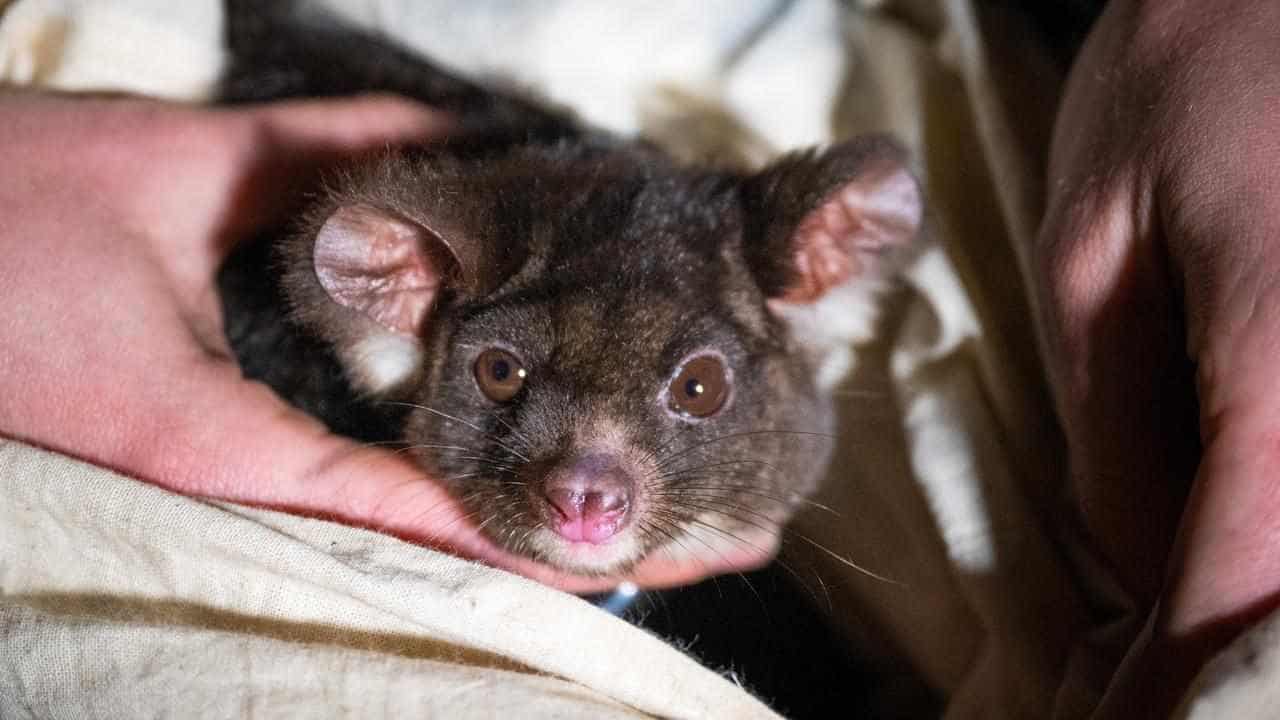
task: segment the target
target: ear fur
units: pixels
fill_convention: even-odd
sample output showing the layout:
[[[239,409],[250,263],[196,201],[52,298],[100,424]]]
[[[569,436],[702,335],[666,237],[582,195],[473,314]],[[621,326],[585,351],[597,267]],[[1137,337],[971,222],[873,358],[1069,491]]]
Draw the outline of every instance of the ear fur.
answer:
[[[884,136],[866,136],[835,146],[823,152],[810,151],[786,156],[746,181],[742,196],[747,218],[746,257],[768,297],[776,301],[805,304],[816,302],[833,290],[851,281],[868,282],[883,274],[884,256],[893,250],[911,245],[919,234],[923,215],[923,199],[918,185],[907,168],[905,151]]]
[[[811,354],[819,387],[831,389],[844,378],[854,363],[853,346],[874,337],[879,294],[906,254],[918,243],[923,219],[923,200],[919,186],[908,170],[905,151],[890,138],[867,135],[822,151],[788,155],[749,179],[742,185],[742,200],[746,215],[744,253],[773,313],[788,325],[795,340]]]
[[[423,366],[423,340],[440,294],[481,295],[491,291],[508,275],[520,258],[518,253],[483,234],[477,219],[487,217],[484,194],[455,187],[459,179],[450,172],[391,155],[342,180],[297,233],[282,248],[285,288],[293,318],[330,343],[356,389],[369,394],[392,394],[419,376]]]

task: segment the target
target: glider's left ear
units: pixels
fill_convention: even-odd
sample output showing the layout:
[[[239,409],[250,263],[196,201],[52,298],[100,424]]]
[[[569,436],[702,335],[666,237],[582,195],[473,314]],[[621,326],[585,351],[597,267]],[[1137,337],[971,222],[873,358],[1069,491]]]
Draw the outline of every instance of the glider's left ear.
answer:
[[[786,156],[743,182],[741,199],[746,213],[745,250],[747,260],[767,297],[776,302],[804,304],[814,303],[838,285],[878,277],[885,254],[913,242],[920,233],[923,211],[921,188],[907,168],[905,151],[892,140],[879,136],[865,136],[832,147],[823,152],[810,151]]]

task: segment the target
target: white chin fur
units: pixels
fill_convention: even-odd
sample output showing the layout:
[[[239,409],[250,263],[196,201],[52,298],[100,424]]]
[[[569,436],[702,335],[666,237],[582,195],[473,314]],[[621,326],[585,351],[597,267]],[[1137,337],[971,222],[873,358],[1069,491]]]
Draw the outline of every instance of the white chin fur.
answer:
[[[420,343],[413,337],[397,333],[373,333],[347,351],[346,364],[352,380],[360,389],[373,394],[385,393],[414,377],[422,363],[423,353]]]
[[[565,570],[581,573],[608,573],[634,561],[641,551],[638,537],[632,528],[628,527],[605,544],[569,543],[547,528],[538,529],[527,541],[544,562]]]

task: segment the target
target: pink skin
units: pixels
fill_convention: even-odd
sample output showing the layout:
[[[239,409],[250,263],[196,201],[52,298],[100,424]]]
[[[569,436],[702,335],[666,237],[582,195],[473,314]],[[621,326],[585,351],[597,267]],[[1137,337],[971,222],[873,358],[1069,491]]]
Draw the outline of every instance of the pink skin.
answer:
[[[1053,140],[1047,214],[1032,254],[1040,275],[1039,302],[1054,389],[1069,443],[1073,488],[1084,524],[1099,551],[1149,620],[1114,677],[1098,717],[1165,717],[1205,659],[1280,601],[1280,493],[1276,492],[1280,452],[1280,105],[1280,5],[1272,0],[1113,0],[1094,30],[1071,76]]]
[[[0,307],[0,435],[60,451],[185,494],[223,498],[371,527],[472,558],[574,591],[601,589],[627,578],[647,587],[691,582],[707,575],[754,567],[767,561],[777,538],[761,538],[735,555],[676,563],[659,552],[625,578],[584,579],[508,554],[475,531],[451,496],[401,457],[335,437],[313,420],[287,406],[262,385],[243,381],[223,339],[213,273],[234,242],[279,214],[293,178],[353,153],[393,142],[437,138],[449,128],[447,119],[418,106],[382,96],[348,101],[289,102],[242,110],[208,110],[127,99],[78,99],[15,93],[0,99]]]
[[[625,506],[618,508],[602,507],[598,493],[573,496],[562,496],[551,500],[561,516],[552,523],[557,533],[570,542],[583,542],[598,545],[604,543],[617,534],[623,525],[627,514]]]
[[[604,543],[617,534],[626,524],[635,482],[610,453],[584,455],[574,459],[565,466],[554,469],[548,477],[543,491],[549,522],[556,532],[570,542],[582,542],[599,545]]]

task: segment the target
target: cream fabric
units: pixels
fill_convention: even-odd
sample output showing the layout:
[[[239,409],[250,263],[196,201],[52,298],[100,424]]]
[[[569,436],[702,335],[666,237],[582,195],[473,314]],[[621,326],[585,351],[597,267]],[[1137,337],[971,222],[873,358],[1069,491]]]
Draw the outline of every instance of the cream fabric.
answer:
[[[643,714],[686,718],[766,718],[773,714],[746,693],[659,640],[573,597],[502,572],[414,546],[378,533],[272,512],[186,498],[12,441],[0,444],[0,718],[257,717],[503,717],[515,707],[515,717],[631,717]]]
[[[3,0],[0,5],[5,14],[0,32],[0,78],[7,82],[72,90],[115,90],[162,97],[189,99],[206,98],[211,91],[222,65],[220,3],[207,1],[178,3],[153,0],[127,0],[123,2],[71,0]]]
[[[1062,484],[1061,443],[1045,390],[1025,293],[1023,249],[1036,229],[1043,200],[1042,164],[1062,70],[1044,58],[1016,19],[972,0],[884,0],[876,2],[721,0],[678,2],[555,0],[526,5],[488,0],[325,0],[347,18],[387,32],[465,72],[508,75],[618,131],[670,131],[662,113],[709,107],[730,116],[755,143],[749,156],[873,130],[891,130],[912,148],[928,196],[931,244],[910,268],[904,289],[886,299],[879,343],[861,350],[843,390],[843,423],[836,461],[821,501],[833,511],[805,514],[785,540],[784,558],[813,581],[815,594],[863,653],[904,659],[947,696],[949,718],[1083,716],[1107,684],[1107,657],[1092,651],[1089,613],[1124,620],[1126,606],[1072,538]],[[106,650],[130,634],[163,624],[167,642],[237,648],[243,659],[305,650],[249,621],[321,624],[437,640],[443,649],[396,662],[453,664],[459,647],[481,650],[578,683],[578,687],[472,660],[434,676],[425,698],[457,679],[464,708],[485,707],[489,692],[467,692],[472,672],[525,698],[554,685],[556,700],[614,709],[603,696],[643,711],[691,717],[745,717],[761,708],[682,658],[570,599],[467,564],[331,525],[173,498],[117,479],[85,478],[88,485],[55,493],[53,530],[31,525],[6,541],[5,575],[12,579],[10,553],[56,539],[69,555],[21,561],[23,580],[56,573],[56,593],[92,591],[136,600],[144,618],[173,601],[242,614],[246,624],[200,621],[126,623],[120,612],[88,615],[29,600],[5,615],[19,637],[57,637]],[[69,89],[120,89],[179,99],[205,99],[221,61],[211,2],[15,0],[0,24],[0,78]],[[359,674],[392,661],[357,649],[351,659],[328,634],[321,648],[304,643],[314,673]],[[201,518],[199,534],[161,522],[140,533],[122,521],[135,496],[151,498],[169,524]],[[1274,662],[1203,690],[1209,698],[1261,696],[1248,685],[1276,678]],[[270,678],[249,676],[222,689],[248,702],[275,695]],[[141,586],[81,553],[98,547],[117,548]],[[217,545],[204,557],[200,543],[231,538],[247,522],[262,546]],[[377,548],[378,561],[324,548],[329,537]],[[475,626],[448,621],[454,611],[493,619]],[[30,467],[55,461],[11,448]],[[5,580],[6,595],[44,592]],[[280,679],[282,696],[298,690],[291,675]],[[417,670],[392,671],[385,688]],[[1256,649],[1274,647],[1261,627]],[[296,551],[309,563],[276,562]]]

